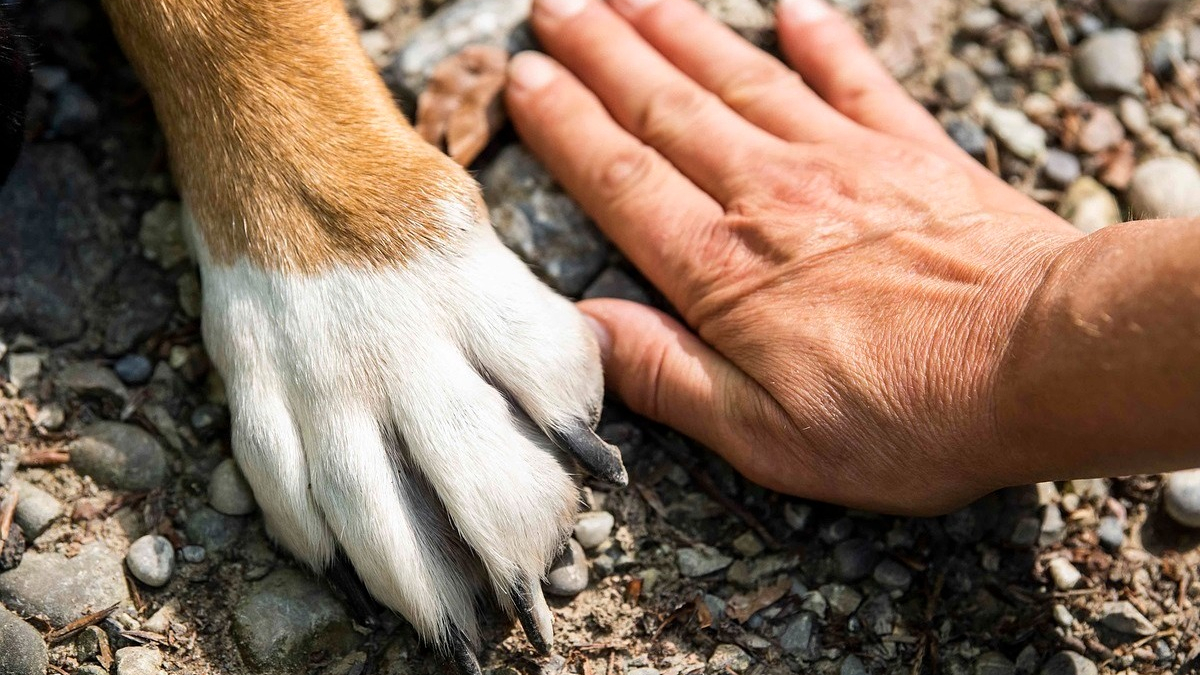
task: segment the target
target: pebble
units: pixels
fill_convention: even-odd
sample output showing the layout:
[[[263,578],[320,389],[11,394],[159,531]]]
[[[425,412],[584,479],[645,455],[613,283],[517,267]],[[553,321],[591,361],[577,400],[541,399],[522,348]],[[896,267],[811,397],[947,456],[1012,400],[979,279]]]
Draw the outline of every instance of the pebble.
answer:
[[[44,675],[48,668],[48,658],[46,645],[41,635],[35,628],[24,621],[17,615],[0,606],[0,673],[7,675]]]
[[[156,439],[141,428],[119,422],[101,421],[88,426],[81,431],[81,437],[68,446],[72,465],[81,473],[92,477],[101,484],[133,491],[148,490],[161,486],[167,474],[167,462],[165,453],[161,445]]]
[[[1128,131],[1136,135],[1142,135],[1150,130],[1150,123],[1149,114],[1143,104],[1136,98],[1132,96],[1122,96],[1118,104],[1118,116]]]
[[[129,601],[128,591],[120,557],[101,543],[95,542],[83,547],[78,555],[68,558],[59,553],[27,552],[23,561],[16,569],[0,574],[0,604],[27,616],[43,614],[56,626],[61,626],[89,612]]]
[[[1016,672],[1021,675],[1031,675],[1036,671],[1040,658],[1036,648],[1031,644],[1027,644],[1018,654],[1015,661]]]
[[[1169,81],[1173,76],[1175,69],[1175,63],[1182,61],[1186,58],[1186,47],[1184,34],[1175,28],[1169,28],[1160,32],[1151,49],[1148,60],[1151,72],[1161,80]]]
[[[1009,33],[1003,45],[1004,58],[1015,71],[1025,71],[1031,66],[1036,54],[1032,40],[1025,32],[1017,30]]]
[[[615,521],[613,515],[606,511],[583,512],[578,516],[574,531],[575,540],[586,549],[594,549],[606,541],[611,534]]]
[[[169,581],[174,571],[175,552],[171,544],[166,538],[155,535],[145,535],[133,542],[126,556],[126,563],[132,575],[140,581],[152,587],[161,587]]]
[[[1029,13],[1037,8],[1038,4],[1037,0],[994,0],[993,4],[1001,11],[1012,18],[1019,19],[1025,18]]]
[[[995,10],[989,7],[971,7],[963,10],[959,18],[959,28],[970,36],[978,38],[982,37],[1002,20],[1001,15]]]
[[[988,116],[988,125],[1001,143],[1017,156],[1030,162],[1037,159],[1046,153],[1046,131],[1028,118],[1022,111],[1008,108],[994,107]]]
[[[956,108],[968,105],[982,87],[982,83],[972,68],[960,61],[952,60],[946,67],[939,80],[939,87],[946,96],[950,104]]]
[[[839,675],[869,675],[861,658],[852,654],[845,657],[842,662],[839,671]]]
[[[1055,604],[1052,611],[1055,620],[1059,625],[1070,628],[1074,623],[1074,618],[1069,609],[1061,604]]]
[[[694,547],[682,548],[676,551],[676,560],[678,568],[681,574],[687,577],[700,577],[720,571],[730,566],[733,562],[732,558],[709,546],[698,545]]]
[[[870,575],[878,559],[877,553],[871,542],[865,539],[856,538],[841,542],[833,550],[834,563],[837,576],[843,581],[850,582],[857,581]]]
[[[1200,173],[1194,165],[1183,159],[1174,157],[1151,159],[1135,168],[1128,191],[1128,197],[1133,217],[1138,218],[1179,218],[1200,216]]]
[[[37,64],[32,71],[32,82],[34,86],[43,91],[49,93],[53,92],[69,81],[69,71],[62,67]]]
[[[1058,214],[1070,222],[1081,231],[1088,234],[1118,223],[1122,220],[1120,207],[1115,196],[1105,187],[1090,176],[1082,176],[1069,186],[1059,206]]]
[[[1172,473],[1167,476],[1164,485],[1162,495],[1164,509],[1176,522],[1187,527],[1200,528],[1200,469],[1191,469]]]
[[[628,675],[660,675],[660,671],[658,669],[647,667],[639,667],[628,671]]]
[[[61,137],[78,135],[93,128],[99,119],[99,109],[96,103],[83,88],[71,81],[60,86],[55,96],[54,108],[49,118],[49,126],[55,136]]]
[[[856,615],[861,624],[877,636],[886,636],[892,633],[896,618],[896,613],[890,597],[885,593],[881,593],[870,598],[859,606]]]
[[[340,601],[332,595],[327,586],[294,569],[280,569],[249,586],[233,611],[232,630],[235,643],[244,661],[256,671],[301,672],[306,670],[311,657],[322,654],[342,654],[352,649],[361,641]]]
[[[380,23],[388,19],[395,14],[397,9],[396,0],[357,0],[357,4],[360,12],[366,20],[376,23]]]
[[[227,458],[217,465],[211,475],[208,488],[208,499],[211,506],[218,512],[232,516],[248,515],[257,508],[253,493],[233,458]]]
[[[1068,651],[1062,651],[1049,658],[1039,671],[1040,675],[1098,675],[1098,668],[1092,661],[1077,653]]]
[[[24,531],[26,536],[31,541],[47,529],[52,522],[63,514],[64,510],[62,504],[50,494],[30,483],[19,479],[13,479],[12,484],[19,496],[14,518]]]
[[[109,653],[109,639],[104,630],[97,626],[88,626],[82,630],[76,638],[74,643],[76,659],[82,663],[90,660],[102,653]]]
[[[156,611],[142,625],[141,629],[161,634],[167,634],[170,629],[171,624],[178,619],[179,609],[179,603],[175,600],[171,600]]]
[[[820,594],[824,597],[834,614],[840,616],[849,616],[862,604],[862,595],[852,588],[841,584],[827,584],[820,587]]]
[[[1030,516],[1019,519],[1015,525],[1012,533],[1009,538],[1011,544],[1022,547],[1034,545],[1038,540],[1040,533],[1040,522],[1037,518]]]
[[[122,647],[115,653],[116,668],[116,675],[155,675],[161,672],[163,658],[161,652],[157,649],[149,647],[135,647]]]
[[[1123,24],[1131,28],[1143,28],[1155,23],[1162,17],[1165,10],[1170,4],[1172,0],[1106,0],[1105,4],[1115,17]]]
[[[32,353],[16,353],[8,355],[8,380],[20,391],[25,391],[39,380],[42,366],[42,361],[39,355]]]
[[[573,597],[586,588],[588,581],[588,569],[586,556],[580,543],[573,538],[568,540],[568,545],[551,566],[550,570],[547,575],[546,591],[552,595],[562,597]]]
[[[149,381],[153,371],[153,364],[148,358],[140,354],[127,354],[118,359],[113,365],[113,369],[118,378],[127,385],[142,385]]]
[[[813,513],[813,508],[807,504],[798,504],[793,502],[789,502],[785,505],[784,512],[785,523],[794,531],[804,530],[810,521]]]
[[[1071,184],[1081,176],[1081,163],[1077,156],[1072,153],[1056,148],[1049,148],[1044,158],[1043,171],[1044,176],[1053,184],[1060,187],[1065,187]]]
[[[1100,623],[1111,630],[1128,635],[1145,636],[1154,635],[1157,631],[1154,625],[1128,601],[1117,601],[1103,603],[1100,613]]]
[[[1014,675],[1016,668],[1012,661],[999,652],[992,651],[981,654],[974,664],[974,669],[972,675]]]
[[[828,611],[828,602],[822,594],[818,591],[809,591],[803,595],[801,606],[803,610],[808,611],[819,617],[824,618]]]
[[[1184,110],[1170,103],[1162,103],[1154,107],[1149,114],[1149,121],[1156,127],[1166,132],[1171,133],[1175,132],[1186,126],[1189,120],[1189,114]]]
[[[1119,519],[1113,516],[1106,516],[1100,519],[1097,529],[1097,536],[1102,546],[1110,551],[1118,551],[1123,544],[1125,537],[1123,525]]]
[[[885,559],[876,566],[872,575],[873,579],[885,589],[894,590],[905,590],[912,582],[912,572],[902,564],[890,559]]]
[[[182,208],[179,202],[172,200],[164,200],[159,202],[143,214],[138,237],[144,257],[159,264],[163,269],[170,269],[190,258],[182,224]]]
[[[57,403],[50,403],[38,409],[33,421],[36,426],[42,429],[50,431],[56,431],[62,428],[65,422],[66,414],[65,409]]]
[[[1083,89],[1095,95],[1108,96],[1119,94],[1139,95],[1142,91],[1141,80],[1144,68],[1143,56],[1137,33],[1123,28],[1099,32],[1089,37],[1076,48],[1074,58],[1074,66],[1078,83]]]
[[[820,539],[828,544],[835,544],[843,541],[847,539],[853,534],[854,528],[854,524],[853,520],[847,517],[843,517],[826,524],[820,528],[819,535]]]
[[[810,612],[802,612],[789,622],[779,639],[780,646],[787,654],[800,655],[809,653],[813,635],[817,624],[816,615]]]
[[[731,644],[719,644],[714,650],[707,663],[707,672],[717,674],[724,673],[728,670],[739,673],[746,671],[752,663],[750,656],[739,646]]]
[[[1109,487],[1106,479],[1076,479],[1068,481],[1065,487],[1068,492],[1079,496],[1079,497],[1092,503],[1098,504],[1107,499],[1110,493]]]
[[[1064,539],[1066,531],[1066,524],[1062,516],[1061,510],[1056,505],[1050,505],[1045,508],[1041,524],[1038,544],[1043,547],[1058,543]]]
[[[1055,586],[1058,590],[1063,591],[1074,589],[1082,579],[1082,575],[1074,565],[1068,560],[1064,558],[1053,558],[1048,565],[1050,575]]]
[[[128,392],[124,385],[112,370],[93,362],[77,362],[66,366],[55,379],[56,386],[81,397],[94,399],[122,407],[128,399]]]
[[[978,124],[968,119],[960,118],[951,120],[945,127],[948,134],[960,148],[969,154],[978,158],[983,157],[986,151],[987,141],[987,136],[984,130]]]
[[[217,551],[223,550],[235,542],[240,535],[243,527],[242,519],[222,514],[208,507],[201,507],[191,514],[185,525],[185,531],[190,541],[208,550]]]
[[[1105,107],[1098,107],[1092,111],[1080,130],[1078,138],[1079,148],[1086,152],[1094,154],[1102,152],[1119,144],[1125,137],[1125,129],[1115,114]]]

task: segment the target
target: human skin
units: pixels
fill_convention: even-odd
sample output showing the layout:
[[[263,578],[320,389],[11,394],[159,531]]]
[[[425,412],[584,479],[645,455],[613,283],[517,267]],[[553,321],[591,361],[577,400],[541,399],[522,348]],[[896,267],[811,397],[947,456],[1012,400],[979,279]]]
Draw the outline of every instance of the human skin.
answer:
[[[511,64],[507,103],[519,134],[606,233],[672,304],[682,321],[637,303],[609,299],[580,302],[601,337],[608,385],[635,411],[676,428],[717,452],[751,480],[783,492],[887,513],[943,513],[1000,487],[1043,480],[1164,471],[1200,463],[1200,220],[1128,223],[1087,236],[1004,182],[957,148],[938,123],[889,76],[851,25],[819,0],[781,1],[777,18],[780,43],[791,70],[708,17],[689,0],[536,0],[531,21],[549,56],[521,53]]]

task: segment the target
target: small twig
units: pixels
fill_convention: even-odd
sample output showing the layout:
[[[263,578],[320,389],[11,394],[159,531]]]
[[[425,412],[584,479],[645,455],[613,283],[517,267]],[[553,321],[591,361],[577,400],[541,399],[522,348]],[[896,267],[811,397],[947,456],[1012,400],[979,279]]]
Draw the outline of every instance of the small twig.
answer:
[[[70,456],[67,452],[48,450],[30,453],[21,458],[19,462],[21,466],[30,467],[40,467],[61,465],[70,461]]]
[[[74,635],[85,628],[102,622],[118,608],[119,603],[111,606],[105,609],[86,615],[50,632],[46,637],[47,642],[54,643],[65,639]]]
[[[1065,32],[1063,20],[1057,8],[1057,3],[1051,2],[1046,3],[1044,13],[1049,30],[1058,50],[1063,53],[1070,53],[1071,47],[1069,39]]]

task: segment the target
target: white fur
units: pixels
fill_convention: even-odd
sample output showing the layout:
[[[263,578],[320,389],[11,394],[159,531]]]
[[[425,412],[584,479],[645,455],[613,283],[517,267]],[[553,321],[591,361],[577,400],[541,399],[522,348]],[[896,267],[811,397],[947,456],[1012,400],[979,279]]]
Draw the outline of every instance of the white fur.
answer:
[[[436,518],[407,496],[422,474],[444,506],[455,532],[481,558],[494,592],[502,597],[518,579],[540,579],[558,549],[577,509],[577,489],[556,448],[514,411],[497,388],[505,390],[542,429],[589,417],[599,407],[602,384],[595,340],[572,305],[543,286],[489,229],[463,223],[469,235],[460,250],[435,253],[385,269],[336,267],[312,276],[264,270],[243,260],[227,266],[213,262],[192,228],[204,285],[204,337],[209,353],[226,382],[232,414],[234,451],[275,537],[303,561],[322,570],[340,545],[373,595],[408,618],[427,639],[440,641],[451,623],[474,637],[476,580],[427,528]],[[398,432],[407,466],[396,467],[390,432]]]

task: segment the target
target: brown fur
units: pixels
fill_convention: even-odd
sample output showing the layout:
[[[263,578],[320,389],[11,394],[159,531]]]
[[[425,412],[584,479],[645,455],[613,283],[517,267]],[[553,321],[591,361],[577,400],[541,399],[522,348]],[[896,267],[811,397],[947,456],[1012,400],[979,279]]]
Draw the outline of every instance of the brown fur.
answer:
[[[215,261],[227,264],[243,256],[263,268],[312,273],[338,263],[355,266],[396,264],[425,249],[442,246],[455,235],[446,224],[447,199],[472,214],[477,209],[474,184],[458,167],[416,135],[394,105],[387,90],[361,48],[340,0],[103,0],[117,36],[153,100],[157,115],[167,138],[176,182]]]

